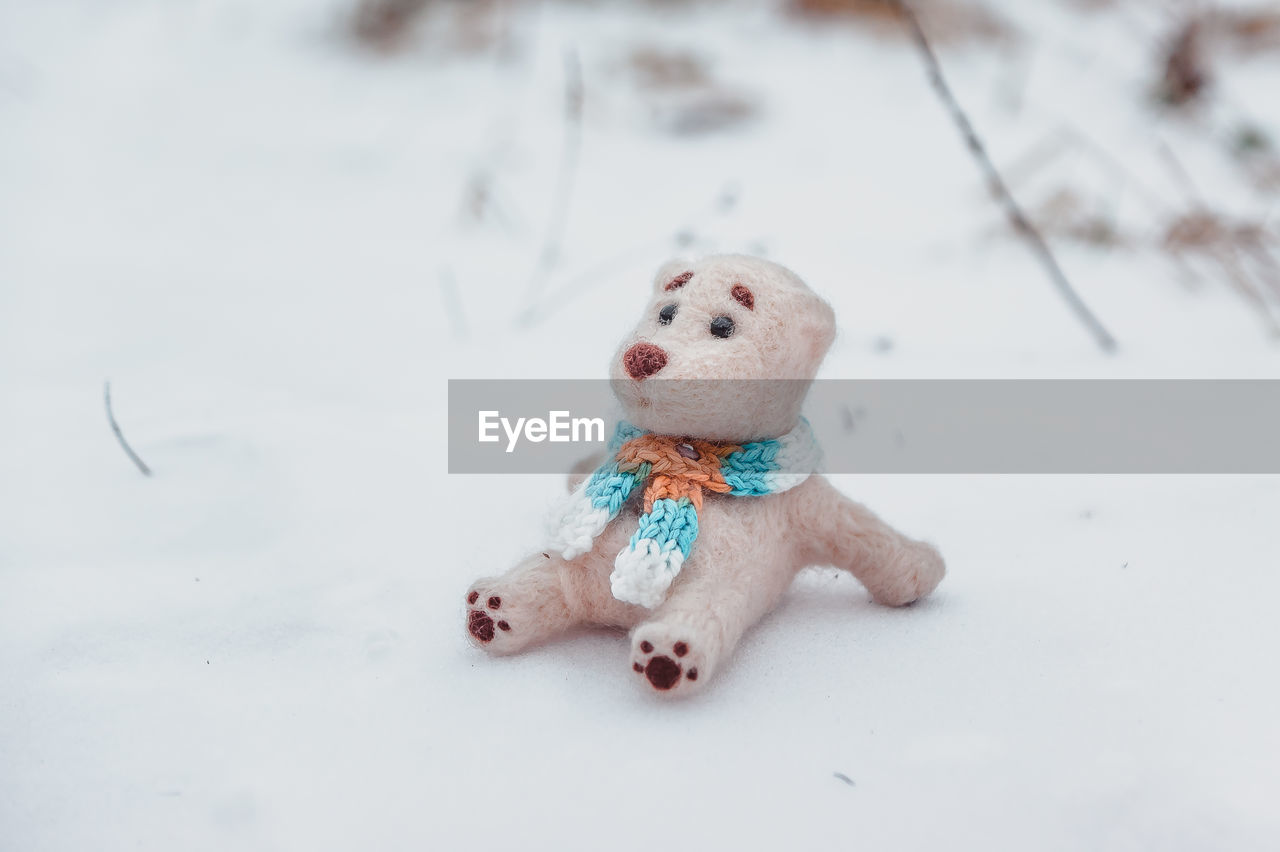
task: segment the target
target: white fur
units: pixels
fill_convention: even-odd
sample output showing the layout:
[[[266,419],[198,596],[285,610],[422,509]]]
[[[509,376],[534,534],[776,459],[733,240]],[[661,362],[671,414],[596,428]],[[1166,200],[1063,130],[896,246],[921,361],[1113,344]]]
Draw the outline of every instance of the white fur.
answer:
[[[800,442],[783,448],[782,468],[771,483],[778,492],[761,497],[704,496],[697,542],[686,561],[642,544],[633,555],[619,555],[638,525],[641,508],[632,498],[612,524],[579,493],[560,538],[565,556],[535,553],[502,577],[479,580],[467,594],[470,639],[495,654],[514,653],[581,623],[632,628],[629,674],[664,695],[682,695],[704,688],[747,630],[778,602],[798,570],[810,565],[833,565],[857,576],[877,602],[899,607],[932,592],[945,574],[942,559],[932,546],[906,537],[840,493],[822,475],[802,476],[819,461],[800,454]],[[805,392],[835,334],[832,310],[791,271],[756,257],[722,256],[665,266],[654,282],[650,304],[612,362],[611,379],[628,421],[651,432],[738,443],[784,436],[796,426]],[[638,342],[660,347],[669,357],[660,371],[641,380],[628,376],[623,353]],[[708,323],[718,316],[731,316],[737,330],[726,340],[708,334]],[[755,306],[747,307],[731,295],[739,283],[752,291]],[[659,310],[671,303],[679,308],[672,323],[658,323]],[[685,287],[668,292],[664,285],[683,272],[691,273]]]

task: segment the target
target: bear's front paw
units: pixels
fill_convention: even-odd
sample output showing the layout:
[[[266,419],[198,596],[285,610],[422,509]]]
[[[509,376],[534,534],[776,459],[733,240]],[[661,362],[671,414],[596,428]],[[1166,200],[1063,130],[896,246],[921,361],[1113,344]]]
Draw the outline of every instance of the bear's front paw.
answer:
[[[503,595],[473,587],[465,597],[468,605],[466,624],[469,636],[474,643],[494,653],[508,653],[517,649],[520,644],[511,620],[517,609],[510,600],[504,602]]]
[[[667,695],[682,694],[694,691],[709,675],[710,662],[705,645],[691,630],[669,625],[651,623],[638,627],[633,635],[632,648],[632,670],[642,675],[654,690]]]

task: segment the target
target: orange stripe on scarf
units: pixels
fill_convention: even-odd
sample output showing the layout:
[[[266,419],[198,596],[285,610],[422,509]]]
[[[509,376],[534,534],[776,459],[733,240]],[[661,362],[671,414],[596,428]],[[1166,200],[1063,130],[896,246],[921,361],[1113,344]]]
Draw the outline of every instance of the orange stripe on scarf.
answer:
[[[651,466],[650,476],[643,495],[645,513],[650,511],[655,500],[666,498],[677,500],[686,496],[697,511],[701,511],[703,490],[719,493],[727,493],[732,489],[725,481],[721,469],[721,458],[742,448],[738,445],[713,443],[705,441],[654,435],[649,434],[630,440],[622,446],[616,457],[620,471],[633,472],[646,463]],[[682,446],[693,448],[697,458],[687,458],[678,448]]]

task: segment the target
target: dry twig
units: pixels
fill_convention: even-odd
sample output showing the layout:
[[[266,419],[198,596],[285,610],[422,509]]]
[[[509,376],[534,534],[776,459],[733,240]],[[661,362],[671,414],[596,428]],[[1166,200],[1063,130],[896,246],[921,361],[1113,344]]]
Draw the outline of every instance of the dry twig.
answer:
[[[426,9],[428,0],[361,0],[353,12],[351,23],[352,30],[357,39],[381,50],[392,50],[404,42],[411,27]]]
[[[125,438],[121,429],[116,420],[113,412],[109,380],[104,383],[104,402],[109,424],[116,438],[123,450],[144,476],[152,476],[152,471],[131,447]]]
[[[1180,27],[1172,40],[1164,59],[1163,77],[1159,91],[1160,99],[1172,106],[1181,106],[1196,100],[1203,92],[1211,80],[1203,50],[1201,22],[1198,17],[1193,17]]]
[[[499,45],[507,37],[504,3],[499,0],[467,0],[463,2],[445,2],[441,0],[358,0],[351,13],[348,24],[351,35],[360,44],[383,53],[395,53],[434,33],[436,46],[449,50],[476,51]]]
[[[1046,242],[1014,198],[976,133],[967,115],[959,105],[945,80],[940,65],[915,13],[905,0],[892,0],[906,22],[923,61],[930,81],[987,180],[990,190],[1001,204],[1014,229],[1023,236],[1061,295],[1078,319],[1090,332],[1099,346],[1107,353],[1116,350],[1116,340],[1094,314],[1068,280]]]
[[[931,0],[921,12],[938,42],[981,41],[1003,40],[1016,35],[1015,31],[1005,19],[994,13],[982,3],[971,0]],[[900,31],[897,25],[900,17],[895,0],[789,0],[786,7],[791,13],[803,18],[819,21],[843,19],[867,27],[895,35]]]
[[[1238,52],[1245,55],[1280,49],[1280,11],[1262,5],[1252,9],[1217,9],[1208,15],[1208,22],[1219,37],[1224,40]]]
[[[531,311],[559,260],[581,147],[583,99],[583,82],[580,62],[576,51],[571,49],[565,55],[564,135],[556,187],[543,245],[527,290],[525,315]]]
[[[1280,335],[1280,324],[1271,303],[1280,298],[1280,275],[1269,245],[1270,237],[1263,222],[1256,223],[1235,221],[1209,206],[1196,187],[1187,169],[1167,142],[1162,142],[1159,149],[1168,168],[1187,196],[1190,209],[1174,218],[1166,229],[1163,242],[1164,248],[1180,261],[1184,255],[1198,254],[1217,264],[1228,281],[1262,317],[1272,334]],[[1247,262],[1252,261],[1255,272],[1251,276]]]

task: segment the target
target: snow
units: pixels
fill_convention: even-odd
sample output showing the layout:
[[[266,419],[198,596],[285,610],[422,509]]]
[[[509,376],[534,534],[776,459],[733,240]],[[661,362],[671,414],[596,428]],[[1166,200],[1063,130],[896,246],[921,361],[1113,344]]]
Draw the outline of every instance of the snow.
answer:
[[[1265,476],[843,476],[838,484],[905,530],[937,542],[951,571],[934,598],[902,611],[875,607],[852,579],[827,569],[806,575],[701,696],[662,703],[635,684],[622,635],[587,630],[517,658],[491,660],[462,640],[462,594],[473,577],[501,571],[538,543],[545,507],[564,490],[561,477],[448,476],[444,449],[447,378],[598,377],[680,228],[696,233],[690,251],[762,250],[794,267],[834,302],[843,330],[823,375],[842,378],[1119,377],[1276,378],[1280,349],[1251,309],[1220,280],[1185,288],[1159,251],[1055,243],[1067,272],[1122,345],[1113,357],[1099,352],[1001,221],[906,43],[850,27],[787,24],[766,4],[527,4],[512,11],[513,49],[460,53],[433,42],[390,58],[358,51],[340,37],[341,3],[65,1],[0,4],[0,512],[0,849],[691,848],[1273,848],[1280,840],[1280,726],[1275,673],[1279,479]],[[1202,186],[1241,217],[1267,208],[1214,158],[1210,144],[1243,113],[1280,133],[1274,55],[1227,66],[1227,112],[1192,121],[1161,118],[1142,104],[1158,15],[1077,12],[1068,4],[1001,4],[1024,35],[1015,45],[946,45],[940,58],[998,163],[1011,164],[1057,127],[1086,132],[1170,206],[1183,200],[1154,146],[1168,139]],[[740,126],[688,138],[664,132],[625,67],[635,44],[697,50],[717,79],[760,102],[760,113]],[[519,322],[556,180],[565,50],[578,51],[586,90],[582,150],[560,263],[532,323]],[[1034,198],[1057,178],[1104,191],[1117,181],[1075,154],[1014,188]],[[459,201],[476,170],[487,172],[507,222],[463,223]],[[109,377],[119,424],[156,476],[142,478],[113,441],[100,396]],[[1152,213],[1123,189],[1114,192],[1117,221],[1154,240]]]

